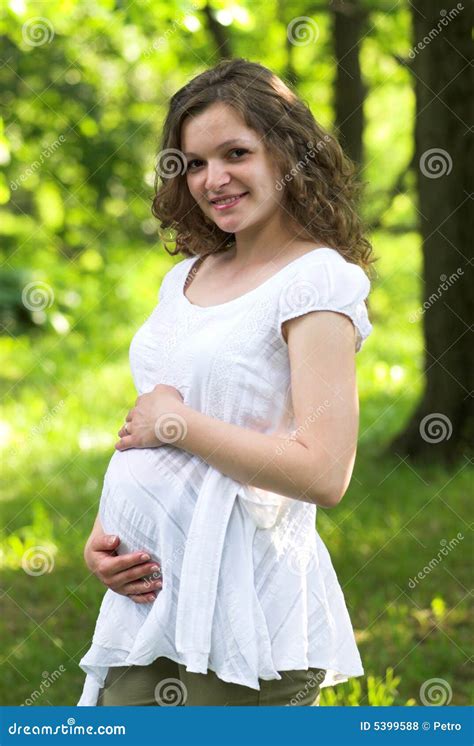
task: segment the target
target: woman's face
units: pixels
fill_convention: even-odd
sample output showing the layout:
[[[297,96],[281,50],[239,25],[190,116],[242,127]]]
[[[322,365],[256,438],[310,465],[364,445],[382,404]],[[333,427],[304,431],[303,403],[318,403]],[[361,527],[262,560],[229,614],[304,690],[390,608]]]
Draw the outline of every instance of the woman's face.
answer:
[[[186,173],[187,184],[191,194],[203,212],[225,232],[236,233],[242,229],[263,224],[280,211],[281,192],[276,189],[278,172],[258,133],[247,127],[237,111],[225,104],[216,102],[198,115],[186,119],[182,125],[181,148],[187,159],[188,165]],[[228,205],[212,203],[216,199],[230,195],[239,197]]]

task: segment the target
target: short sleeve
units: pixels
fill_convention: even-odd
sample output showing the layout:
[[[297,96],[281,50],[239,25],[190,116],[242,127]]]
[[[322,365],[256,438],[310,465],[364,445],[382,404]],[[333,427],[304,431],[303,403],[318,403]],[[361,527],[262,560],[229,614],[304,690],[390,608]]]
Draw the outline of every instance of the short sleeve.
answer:
[[[356,330],[356,342],[355,349],[357,353],[372,330],[365,301],[370,291],[370,280],[360,266],[348,262],[339,254],[335,260],[323,261],[313,259],[301,265],[287,277],[279,295],[278,318],[278,329],[283,342],[282,325],[287,320],[301,316],[307,313],[320,310],[333,311],[344,314],[350,318]]]

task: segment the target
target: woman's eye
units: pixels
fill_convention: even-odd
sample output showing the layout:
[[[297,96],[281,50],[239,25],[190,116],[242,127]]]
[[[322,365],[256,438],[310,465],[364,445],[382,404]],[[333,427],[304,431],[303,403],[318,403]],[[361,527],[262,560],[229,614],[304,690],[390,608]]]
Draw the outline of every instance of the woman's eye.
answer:
[[[188,161],[188,170],[194,170],[199,167],[202,163],[202,161],[197,159],[192,159],[194,160]],[[235,153],[242,155],[237,155],[237,159],[241,157],[249,151],[243,148],[236,148],[230,151],[229,150],[229,155]]]
[[[241,148],[237,148],[230,151],[230,153],[234,153],[239,152],[243,154],[244,154],[248,152],[246,149]],[[240,157],[239,155],[238,157]]]
[[[193,164],[200,163],[202,162],[195,159],[193,160],[188,162],[188,169],[189,169],[193,168]]]

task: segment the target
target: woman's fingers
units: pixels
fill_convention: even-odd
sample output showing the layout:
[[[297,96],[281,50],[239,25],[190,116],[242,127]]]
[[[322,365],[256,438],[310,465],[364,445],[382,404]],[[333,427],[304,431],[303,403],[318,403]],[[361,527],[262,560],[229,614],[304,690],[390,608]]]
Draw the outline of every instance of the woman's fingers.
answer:
[[[119,581],[115,581],[116,585],[126,592],[127,595],[135,593],[143,593],[150,590],[151,591],[155,588],[161,588],[163,580],[160,568],[156,570],[151,569],[147,572],[140,571],[140,568],[133,568],[133,570],[123,574]],[[153,567],[157,567],[155,564]]]
[[[148,603],[150,603],[156,600],[156,595],[152,593],[146,593],[148,594],[134,595],[129,596],[130,599],[139,604]]]
[[[147,562],[142,563],[124,571],[118,573],[110,574],[103,570],[102,573],[103,582],[111,589],[121,594],[128,595],[143,593],[157,589],[161,589],[162,585],[162,576],[160,567],[155,563]],[[115,561],[118,558],[110,558]]]
[[[162,580],[155,580],[151,581],[147,580],[141,580],[141,581],[130,583],[125,584],[120,587],[120,593],[130,596],[132,595],[148,593],[152,593],[156,591],[160,591],[162,587]]]
[[[103,575],[110,576],[117,576],[129,572],[128,576],[118,578],[116,579],[125,582],[135,579],[149,573],[152,567],[159,566],[158,564],[150,559],[142,559],[142,557],[148,556],[138,552],[114,556],[110,555],[102,556],[100,569]]]
[[[89,547],[90,551],[108,551],[110,552],[116,550],[116,549],[120,543],[118,535],[116,536],[105,534],[99,534],[91,537],[89,541]]]
[[[88,550],[88,566],[100,581],[108,588],[120,594],[131,597],[139,603],[150,602],[156,598],[155,591],[160,592],[162,585],[161,566],[155,561],[151,560],[149,555],[143,552],[136,552],[120,555],[112,554],[119,543],[118,537],[110,544],[110,536],[102,535],[93,539]]]
[[[132,582],[148,577],[150,581],[160,580],[162,576],[160,567],[154,563],[147,563],[135,566],[113,576],[111,580],[116,587],[120,587]]]

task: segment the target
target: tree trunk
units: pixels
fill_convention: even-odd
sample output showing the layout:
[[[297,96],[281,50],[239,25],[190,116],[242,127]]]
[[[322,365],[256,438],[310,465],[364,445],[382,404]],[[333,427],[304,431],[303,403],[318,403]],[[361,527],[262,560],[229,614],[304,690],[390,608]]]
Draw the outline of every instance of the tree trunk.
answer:
[[[205,19],[207,28],[214,42],[216,49],[216,53],[221,60],[226,59],[231,59],[233,55],[232,52],[229,36],[225,27],[218,22],[214,16],[214,10],[210,4],[206,3],[202,9]]]
[[[335,2],[333,6],[333,39],[336,62],[336,74],[334,90],[335,128],[342,146],[351,159],[360,165],[363,159],[363,136],[364,122],[363,107],[366,91],[362,81],[359,58],[361,38],[363,38],[366,20],[366,14],[360,9],[358,0],[352,0],[348,2]]]
[[[390,446],[391,451],[408,455],[418,460],[450,463],[472,452],[473,434],[472,364],[474,347],[469,332],[473,307],[472,277],[469,270],[472,259],[472,225],[469,220],[469,209],[472,198],[472,137],[468,128],[472,118],[472,69],[469,65],[472,6],[460,4],[446,11],[444,0],[412,0],[414,39],[410,56],[413,60],[412,71],[415,78],[416,102],[415,149],[419,202],[419,216],[423,245],[424,281],[422,304],[415,315],[422,318],[425,338],[424,364],[425,382],[424,393],[406,429]]]

